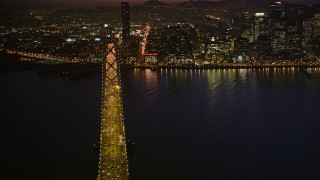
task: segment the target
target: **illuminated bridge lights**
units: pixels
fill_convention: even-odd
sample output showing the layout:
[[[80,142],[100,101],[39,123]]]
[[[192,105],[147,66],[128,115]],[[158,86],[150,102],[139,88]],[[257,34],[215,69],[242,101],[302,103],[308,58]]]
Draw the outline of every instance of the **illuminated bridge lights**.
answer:
[[[123,113],[121,97],[120,77],[119,73],[118,64],[116,56],[116,52],[113,43],[109,43],[107,46],[106,58],[103,67],[103,91],[101,120],[100,147],[100,155],[99,170],[97,180],[114,179],[127,180],[129,175],[128,170],[125,133],[123,117]]]

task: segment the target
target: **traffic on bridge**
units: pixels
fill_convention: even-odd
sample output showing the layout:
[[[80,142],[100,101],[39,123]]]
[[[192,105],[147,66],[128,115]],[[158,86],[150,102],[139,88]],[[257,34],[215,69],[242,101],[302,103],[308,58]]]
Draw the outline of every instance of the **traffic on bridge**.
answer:
[[[115,45],[112,43],[107,44],[106,57],[103,66],[103,70],[102,77],[103,75],[102,108],[102,115],[100,139],[100,149],[99,170],[97,180],[117,179],[124,180],[128,179],[129,174],[128,169],[126,146],[125,133],[122,104],[121,95],[120,76],[119,67],[116,55]]]

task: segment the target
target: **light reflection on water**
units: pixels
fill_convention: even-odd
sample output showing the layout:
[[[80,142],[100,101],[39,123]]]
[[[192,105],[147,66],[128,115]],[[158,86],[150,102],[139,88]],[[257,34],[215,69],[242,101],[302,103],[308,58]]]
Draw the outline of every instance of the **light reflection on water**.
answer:
[[[317,154],[319,148],[319,134],[315,127],[320,123],[315,119],[320,119],[317,109],[319,108],[319,69],[312,69],[313,76],[310,80],[302,74],[295,68],[266,68],[262,69],[182,70],[159,70],[156,75],[154,71],[145,81],[139,76],[127,76],[123,84],[125,95],[125,106],[127,117],[128,136],[135,140],[137,147],[136,154],[131,160],[131,167],[133,179],[254,179],[299,179],[306,176],[311,177],[320,176],[316,168],[309,168],[315,165],[314,159],[320,160]],[[132,88],[139,92],[148,89],[153,93],[140,93],[138,98],[135,94],[130,93]],[[152,70],[135,70],[150,74]]]
[[[154,71],[148,70],[123,71],[122,87],[127,137],[136,143],[134,156],[129,157],[129,165],[132,179],[144,180],[157,179],[304,179],[320,179],[320,134],[319,130],[320,68],[307,69],[313,73],[310,80],[296,68],[255,69],[175,70],[170,69]],[[100,121],[100,102],[101,84],[99,76],[75,80],[66,80],[55,77],[39,76],[33,71],[14,73],[0,74],[2,111],[2,132],[5,138],[2,143],[6,156],[3,160],[5,167],[3,176],[12,179],[92,179],[96,177],[98,161],[92,150],[91,144],[95,143],[99,137]]]

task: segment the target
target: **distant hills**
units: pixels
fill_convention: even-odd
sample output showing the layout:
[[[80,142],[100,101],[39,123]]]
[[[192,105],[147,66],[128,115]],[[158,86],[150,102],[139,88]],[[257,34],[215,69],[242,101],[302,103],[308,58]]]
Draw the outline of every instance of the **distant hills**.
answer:
[[[199,5],[210,5],[219,3],[232,3],[237,4],[242,3],[260,5],[267,5],[277,0],[186,0],[183,2],[177,3],[175,4],[180,4]],[[279,0],[282,2],[286,4],[320,4],[320,1],[318,0]],[[148,1],[144,3],[144,5],[155,6],[167,5],[165,4],[167,3],[160,1],[162,0],[148,0]]]
[[[220,2],[222,1],[216,0],[187,0],[183,2],[178,2],[174,4],[189,5],[210,5],[215,4]],[[144,5],[149,6],[162,6],[168,4],[166,3],[165,3],[159,0],[150,0],[146,2],[145,1]]]
[[[167,4],[158,0],[150,0],[146,2],[145,1],[144,5],[149,6],[162,6]]]
[[[110,6],[111,7],[119,7],[121,1],[117,0],[68,0],[70,1],[62,0],[42,0],[44,1],[36,0],[0,0],[0,14],[4,11],[15,10],[19,10],[40,9],[38,10],[45,9],[69,9],[76,8],[74,9],[83,8],[90,8]],[[267,6],[271,2],[275,0],[179,0],[179,3],[175,3],[177,0],[132,0],[130,4],[132,6],[138,5],[155,6],[163,6],[167,4],[171,4],[174,3],[177,5],[198,6],[215,5],[220,3],[222,4],[227,3],[238,4],[242,2],[253,5]],[[282,0],[286,4],[298,3],[303,4],[320,4],[320,0]]]

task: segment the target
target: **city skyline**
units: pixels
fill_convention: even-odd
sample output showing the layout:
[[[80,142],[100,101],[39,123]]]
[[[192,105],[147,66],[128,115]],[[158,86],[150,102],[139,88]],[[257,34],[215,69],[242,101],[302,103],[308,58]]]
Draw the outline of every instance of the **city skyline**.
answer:
[[[21,179],[25,180],[60,179],[132,180],[155,179],[288,179],[292,180],[309,179],[320,179],[319,135],[320,67],[320,4],[307,4],[316,0],[296,1],[303,4],[265,0],[222,0],[218,2],[203,0],[186,0],[182,3],[170,4],[182,0],[133,0],[129,1],[115,0],[68,0],[1,0],[0,5],[0,67],[2,126],[4,154],[2,179]]]
[[[149,66],[179,66],[196,67],[235,66],[262,66],[279,65],[283,66],[318,65],[314,61],[320,57],[320,50],[317,45],[320,40],[320,5],[294,5],[276,2],[269,4],[269,8],[261,9],[249,4],[238,4],[235,9],[231,1],[217,4],[208,3],[207,7],[200,3],[186,3],[179,6],[155,6],[151,9],[149,5],[132,7],[130,14],[129,3],[123,2],[121,7],[114,7],[82,10],[50,11],[34,10],[21,15],[13,13],[2,20],[2,36],[0,44],[4,51],[32,58],[58,59],[63,61],[76,62],[82,61],[97,62],[101,61],[101,41],[106,37],[113,41],[118,40],[122,44],[120,49],[122,62],[130,64],[136,63]],[[194,9],[189,7],[194,5]]]

